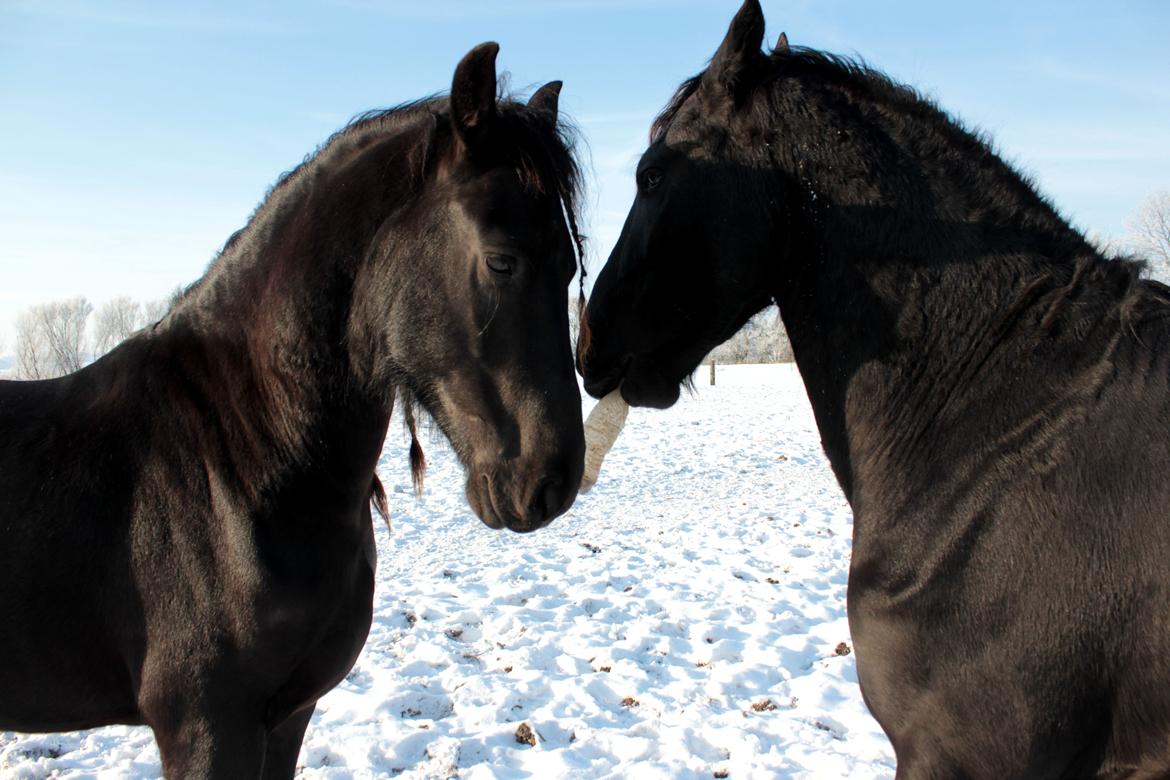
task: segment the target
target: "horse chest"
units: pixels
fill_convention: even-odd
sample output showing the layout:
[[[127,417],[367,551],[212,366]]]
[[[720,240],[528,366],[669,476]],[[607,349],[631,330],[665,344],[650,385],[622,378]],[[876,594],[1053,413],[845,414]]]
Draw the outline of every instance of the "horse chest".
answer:
[[[316,583],[314,588],[305,591],[302,582],[292,585],[293,593],[278,592],[272,600],[271,608],[258,610],[256,618],[259,627],[257,653],[265,662],[276,664],[287,670],[268,703],[266,719],[273,724],[279,723],[290,714],[313,702],[341,681],[351,668],[364,645],[372,619],[374,580],[374,565],[371,534],[369,542],[348,559],[335,561],[335,576]]]

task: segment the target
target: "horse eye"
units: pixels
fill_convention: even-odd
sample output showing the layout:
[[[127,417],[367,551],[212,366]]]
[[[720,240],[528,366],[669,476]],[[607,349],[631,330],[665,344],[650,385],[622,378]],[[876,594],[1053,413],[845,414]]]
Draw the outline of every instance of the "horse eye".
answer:
[[[657,168],[649,168],[641,173],[642,187],[646,190],[652,190],[656,188],[661,184],[663,177],[662,171]]]
[[[507,255],[490,254],[485,256],[485,262],[489,269],[497,274],[508,276],[512,275],[514,268],[515,258]]]

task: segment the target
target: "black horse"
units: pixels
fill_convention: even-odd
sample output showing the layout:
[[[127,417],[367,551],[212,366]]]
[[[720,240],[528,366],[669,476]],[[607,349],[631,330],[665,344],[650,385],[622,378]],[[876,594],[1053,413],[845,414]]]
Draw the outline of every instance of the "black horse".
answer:
[[[455,71],[451,95],[365,116],[335,135],[314,157],[281,180],[208,271],[163,320],[76,374],[50,381],[0,384],[0,730],[58,731],[115,723],[144,723],[153,728],[169,778],[291,777],[314,702],[346,675],[365,640],[371,620],[375,557],[370,501],[385,503],[374,473],[395,399],[422,406],[437,421],[468,470],[467,498],[490,527],[532,532],[566,510],[576,495],[583,467],[583,434],[564,294],[578,267],[574,211],[578,176],[567,133],[557,129],[558,81],[539,89],[526,105],[496,97],[495,43],[470,51]]]
[[[618,387],[631,404],[668,407],[704,354],[774,301],[786,324],[830,462],[855,515],[848,609],[863,695],[897,751],[899,778],[1146,778],[1170,774],[1170,342],[1170,289],[1139,278],[1135,263],[1104,258],[986,144],[918,95],[864,66],[819,52],[790,48],[785,37],[769,55],[761,52],[764,21],[756,0],[747,0],[706,71],[685,82],[653,126],[651,143],[637,169],[638,195],[586,309],[593,340],[577,349],[588,392],[600,396]]]

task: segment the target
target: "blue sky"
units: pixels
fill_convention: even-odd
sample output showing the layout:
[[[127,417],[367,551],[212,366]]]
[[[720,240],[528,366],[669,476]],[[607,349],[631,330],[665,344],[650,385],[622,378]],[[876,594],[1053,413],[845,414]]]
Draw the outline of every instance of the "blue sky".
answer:
[[[82,294],[97,304],[120,294],[150,300],[197,279],[221,244],[242,225],[278,174],[294,166],[354,114],[448,89],[455,62],[484,39],[501,42],[499,62],[519,92],[556,78],[566,81],[561,104],[582,129],[591,175],[587,224],[594,272],[610,249],[632,196],[632,171],[652,118],[682,79],[704,67],[740,3],[736,0],[341,0],[334,2],[76,2],[0,0],[0,353],[12,350],[14,315],[33,303]],[[860,0],[764,0],[770,41],[784,29],[792,42],[855,55],[934,96],[945,109],[991,134],[1003,155],[1030,174],[1075,225],[1107,235],[1121,233],[1123,221],[1150,191],[1170,186],[1170,2],[879,2]]]

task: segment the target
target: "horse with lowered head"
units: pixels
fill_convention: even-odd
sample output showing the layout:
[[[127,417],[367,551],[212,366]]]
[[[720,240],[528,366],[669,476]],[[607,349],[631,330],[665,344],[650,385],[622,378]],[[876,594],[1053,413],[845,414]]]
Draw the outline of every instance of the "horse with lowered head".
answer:
[[[52,731],[141,722],[153,728],[168,778],[290,778],[316,701],[346,675],[365,640],[371,621],[375,552],[370,502],[386,502],[374,473],[395,399],[421,407],[435,419],[466,467],[468,501],[487,526],[532,532],[566,510],[577,493],[585,449],[564,295],[577,270],[576,204],[578,176],[567,133],[557,128],[558,81],[540,88],[526,104],[497,98],[494,43],[470,51],[455,70],[451,95],[364,116],[335,135],[314,157],[283,178],[209,269],[162,320],[75,374],[44,382],[0,382],[0,650],[0,730]],[[411,460],[421,477],[422,455],[414,440]]]
[[[830,463],[855,516],[847,604],[862,694],[897,752],[899,778],[1153,778],[1170,774],[1170,479],[1170,289],[1139,278],[1137,264],[1103,257],[985,143],[919,95],[865,66],[786,43],[762,53],[764,20],[757,0],[746,0],[706,71],[685,82],[653,126],[651,141],[637,168],[637,194],[618,242],[595,285],[586,313],[593,339],[577,351],[587,391],[600,397],[617,388],[631,404],[667,408],[704,355],[774,301],[787,328]]]

